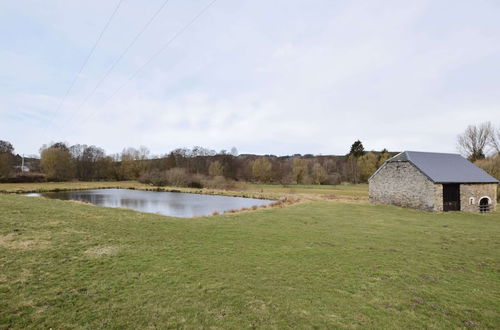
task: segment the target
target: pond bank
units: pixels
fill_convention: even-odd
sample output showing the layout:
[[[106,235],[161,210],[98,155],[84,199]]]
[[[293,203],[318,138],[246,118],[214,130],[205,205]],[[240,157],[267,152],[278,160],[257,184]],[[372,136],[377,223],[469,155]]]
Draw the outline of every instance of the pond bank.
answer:
[[[31,197],[41,197],[61,200],[82,202],[104,207],[132,209],[141,212],[159,214],[173,217],[190,218],[225,213],[236,210],[245,209],[256,209],[270,206],[275,201],[267,199],[260,199],[215,195],[157,191],[148,191],[136,189],[109,189],[102,189],[78,190],[38,193],[29,193],[24,195]]]

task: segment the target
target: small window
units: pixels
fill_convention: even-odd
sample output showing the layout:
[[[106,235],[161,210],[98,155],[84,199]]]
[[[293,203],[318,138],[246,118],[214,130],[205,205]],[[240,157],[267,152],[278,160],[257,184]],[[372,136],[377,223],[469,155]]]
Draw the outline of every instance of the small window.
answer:
[[[474,197],[470,197],[469,200],[469,205],[474,205],[475,204],[475,200]]]

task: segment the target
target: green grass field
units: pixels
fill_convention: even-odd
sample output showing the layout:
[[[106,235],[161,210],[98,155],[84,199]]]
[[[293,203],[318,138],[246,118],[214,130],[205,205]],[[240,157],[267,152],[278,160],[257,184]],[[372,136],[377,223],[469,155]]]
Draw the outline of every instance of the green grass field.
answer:
[[[369,205],[364,199],[307,199],[291,206],[193,219],[179,219],[121,209],[104,208],[73,202],[34,198],[13,194],[0,194],[0,328],[259,328],[473,328],[500,328],[500,214],[431,213],[388,206]],[[318,187],[249,186],[248,190],[262,193],[311,195],[324,188],[330,194],[344,190],[346,196],[366,197],[366,186]],[[43,187],[34,185],[0,186],[1,191],[33,191]],[[85,185],[95,188],[96,184],[79,183],[61,184],[58,189],[74,189]]]
[[[368,198],[368,184],[348,185],[272,185],[252,184],[247,186],[246,190],[258,192],[282,194],[293,194],[316,195],[332,195],[342,197],[353,197]]]

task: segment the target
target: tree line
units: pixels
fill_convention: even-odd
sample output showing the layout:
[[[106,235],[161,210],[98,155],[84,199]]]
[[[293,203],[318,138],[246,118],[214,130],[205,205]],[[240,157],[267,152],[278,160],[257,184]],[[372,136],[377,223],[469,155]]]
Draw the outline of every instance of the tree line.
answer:
[[[201,147],[179,148],[161,156],[152,156],[149,150],[145,147],[123,149],[121,153],[109,155],[100,147],[82,144],[70,145],[61,141],[40,147],[40,159],[30,158],[24,160],[30,169],[29,173],[24,172],[20,165],[21,157],[15,154],[11,143],[0,140],[0,182],[58,181],[80,180],[85,181],[114,180],[118,181],[135,180],[159,186],[215,187],[219,188],[230,187],[239,182],[251,182],[285,184],[317,184],[364,183],[388,159],[396,154],[385,149],[380,151],[366,151],[361,141],[354,141],[347,154],[339,156],[327,155],[298,154],[287,156],[239,154],[236,149],[216,151]],[[477,125],[470,125],[457,138],[457,148],[462,154],[495,177],[500,178],[500,129],[495,129],[491,123],[487,122]]]
[[[360,140],[353,143],[348,154],[340,156],[304,155],[297,154],[289,156],[239,154],[234,146],[230,151],[222,150],[218,152],[202,147],[178,148],[162,156],[153,156],[146,147],[126,148],[119,154],[107,155],[103,149],[92,145],[77,144],[71,146],[61,141],[40,147],[40,158],[37,164],[31,159],[30,173],[23,172],[19,167],[20,159],[19,155],[14,155],[14,149],[8,141],[1,141],[0,158],[0,181],[62,181],[75,180],[88,181],[111,180],[135,180],[156,185],[167,185],[201,187],[222,187],[229,186],[237,182],[249,182],[291,184],[339,184],[343,182],[359,183],[366,182],[370,175],[386,160],[396,153],[390,153],[386,150],[366,152]]]

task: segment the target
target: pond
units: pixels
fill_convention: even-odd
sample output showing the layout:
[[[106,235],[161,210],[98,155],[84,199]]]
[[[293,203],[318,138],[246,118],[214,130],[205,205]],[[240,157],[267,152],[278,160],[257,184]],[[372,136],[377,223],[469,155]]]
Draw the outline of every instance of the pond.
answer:
[[[52,192],[29,194],[26,196],[41,196],[53,199],[82,201],[100,206],[119,208],[128,208],[143,212],[160,214],[169,216],[186,218],[212,215],[215,211],[222,213],[229,210],[255,206],[264,206],[272,203],[274,201],[269,200],[211,195],[171,192],[162,192],[124,189],[97,189],[91,190]]]

